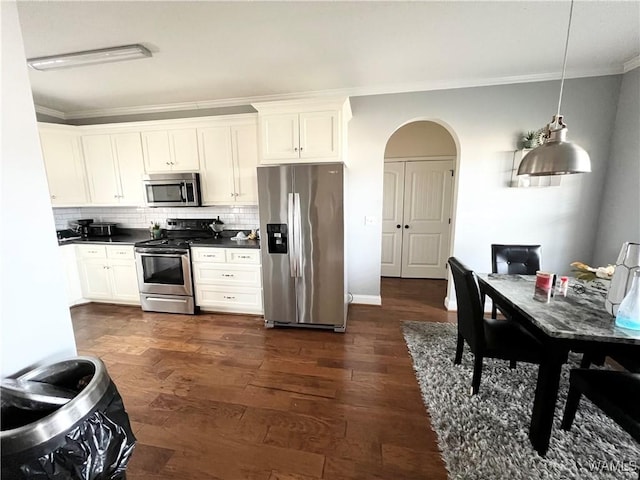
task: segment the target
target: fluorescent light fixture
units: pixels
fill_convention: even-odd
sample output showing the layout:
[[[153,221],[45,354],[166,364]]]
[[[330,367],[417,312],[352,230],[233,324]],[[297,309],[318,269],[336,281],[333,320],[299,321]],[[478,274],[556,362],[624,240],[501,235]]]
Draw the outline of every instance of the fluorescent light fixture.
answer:
[[[120,61],[149,57],[153,56],[147,48],[139,44],[135,44],[108,48],[92,50],[28,59],[27,64],[33,69],[42,71],[67,68]]]

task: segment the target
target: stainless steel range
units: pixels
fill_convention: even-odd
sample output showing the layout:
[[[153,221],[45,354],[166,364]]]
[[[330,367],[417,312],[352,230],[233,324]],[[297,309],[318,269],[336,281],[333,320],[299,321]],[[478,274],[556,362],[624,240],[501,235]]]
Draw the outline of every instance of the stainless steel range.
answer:
[[[193,241],[205,238],[210,238],[214,235],[210,225],[215,221],[212,219],[167,219],[166,238],[135,243],[135,254],[137,266],[138,282],[142,309],[146,311],[191,314],[196,313],[195,305],[191,266],[190,245]]]

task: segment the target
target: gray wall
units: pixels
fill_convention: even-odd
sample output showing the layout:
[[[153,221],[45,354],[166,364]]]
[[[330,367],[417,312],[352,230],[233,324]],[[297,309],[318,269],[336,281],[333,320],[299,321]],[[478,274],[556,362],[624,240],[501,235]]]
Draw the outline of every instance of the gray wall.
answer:
[[[65,282],[50,203],[44,165],[41,152],[22,39],[15,2],[1,1],[0,5],[1,31],[2,138],[1,221],[2,229],[0,234],[1,264],[0,269],[2,281],[1,294],[0,377],[5,377],[29,366],[44,363],[76,354],[74,335],[64,287]]]
[[[592,261],[600,202],[610,150],[611,127],[615,118],[621,75],[580,79],[565,81],[562,112],[569,127],[568,138],[585,148],[591,155],[593,173],[563,177],[559,187],[519,189],[508,187],[514,151],[522,133],[545,126],[556,112],[559,87],[558,81],[351,98],[353,117],[349,125],[349,216],[348,263],[349,290],[356,295],[379,297],[381,225],[364,224],[365,216],[380,219],[382,209],[383,158],[386,143],[395,130],[410,121],[433,120],[445,126],[455,138],[458,155],[458,166],[456,174],[452,252],[477,271],[490,271],[490,243],[539,243],[543,245],[543,268],[559,273],[568,273],[572,261]]]
[[[640,71],[639,67],[623,75],[609,158],[607,164],[607,172],[604,190],[602,195],[596,243],[593,263],[598,266],[614,264],[622,244],[626,241],[640,242]]]

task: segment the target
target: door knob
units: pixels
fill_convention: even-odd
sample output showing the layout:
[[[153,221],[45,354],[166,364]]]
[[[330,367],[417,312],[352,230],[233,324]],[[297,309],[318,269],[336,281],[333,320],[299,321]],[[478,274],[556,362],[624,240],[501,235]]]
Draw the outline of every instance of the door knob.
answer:
[[[400,229],[402,227],[400,226],[402,225],[398,224],[397,223],[396,228]]]
[[[409,227],[409,225],[407,224],[403,226],[405,227],[403,228],[408,229]]]

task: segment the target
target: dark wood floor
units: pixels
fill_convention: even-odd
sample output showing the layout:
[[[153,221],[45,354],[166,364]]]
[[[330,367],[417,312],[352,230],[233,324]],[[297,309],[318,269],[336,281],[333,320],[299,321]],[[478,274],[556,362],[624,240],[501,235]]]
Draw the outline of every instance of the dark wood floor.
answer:
[[[265,329],[260,317],[210,314],[191,316],[145,313],[136,307],[95,304],[73,307],[72,314],[79,353],[102,357],[125,402],[138,442],[128,470],[128,479],[210,479],[302,480],[325,479],[447,479],[401,331],[401,320],[454,321],[454,315],[443,310],[446,281],[382,279],[383,307],[351,305],[346,334],[300,329]]]

